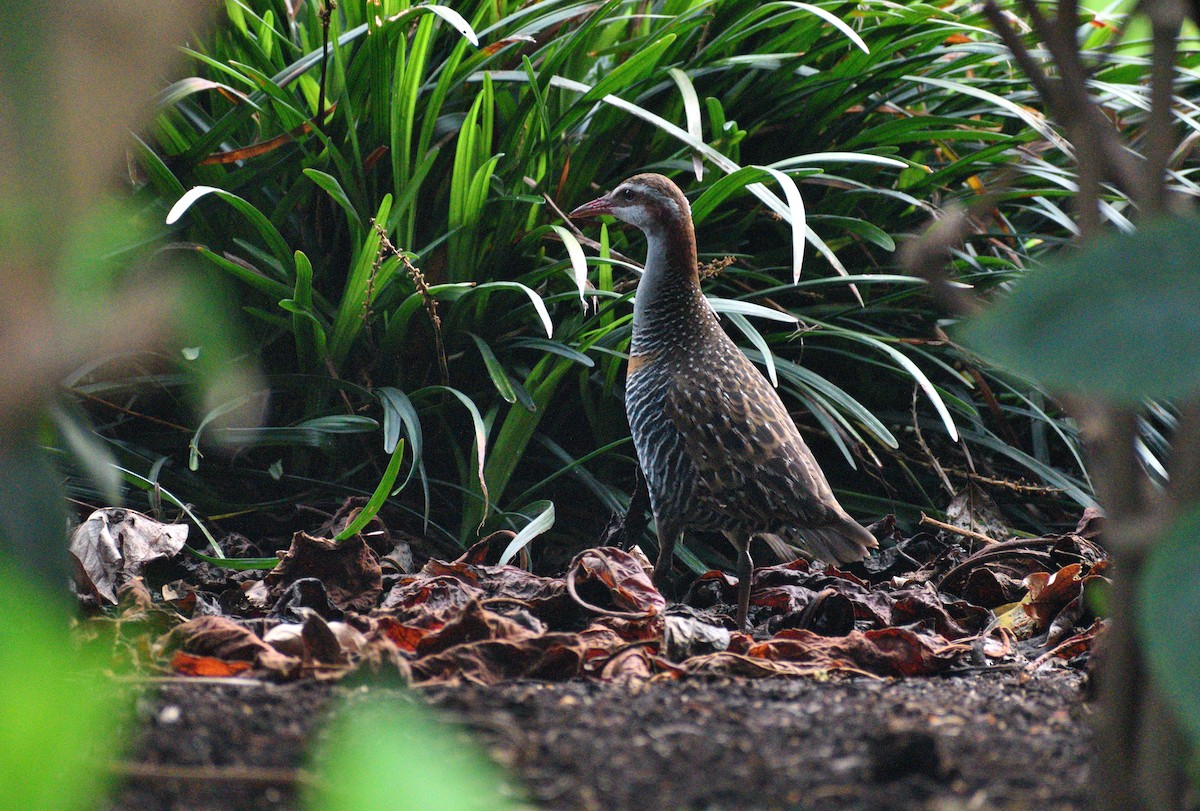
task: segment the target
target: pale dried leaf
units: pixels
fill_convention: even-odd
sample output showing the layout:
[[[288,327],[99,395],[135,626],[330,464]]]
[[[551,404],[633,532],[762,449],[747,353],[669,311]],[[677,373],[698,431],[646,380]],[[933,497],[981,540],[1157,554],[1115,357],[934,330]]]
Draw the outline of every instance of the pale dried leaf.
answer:
[[[140,574],[147,562],[160,558],[172,557],[184,547],[188,533],[188,526],[183,524],[165,524],[136,511],[119,508],[105,508],[94,512],[72,532],[69,550],[74,562],[76,583],[80,593],[91,595],[100,602],[116,605],[117,589],[124,583]]]

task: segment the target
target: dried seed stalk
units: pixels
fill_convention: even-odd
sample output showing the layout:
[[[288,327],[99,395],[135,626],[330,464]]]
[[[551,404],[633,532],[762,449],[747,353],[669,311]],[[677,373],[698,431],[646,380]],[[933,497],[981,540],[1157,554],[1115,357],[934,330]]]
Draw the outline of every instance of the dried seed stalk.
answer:
[[[401,261],[417,292],[421,295],[424,307],[433,328],[436,355],[439,363],[440,381],[443,386],[449,386],[448,365],[442,335],[440,318],[437,303],[421,270],[412,264],[405,254],[393,245],[383,227],[372,219],[372,226],[380,238],[380,253],[377,264],[385,251],[396,257]]]

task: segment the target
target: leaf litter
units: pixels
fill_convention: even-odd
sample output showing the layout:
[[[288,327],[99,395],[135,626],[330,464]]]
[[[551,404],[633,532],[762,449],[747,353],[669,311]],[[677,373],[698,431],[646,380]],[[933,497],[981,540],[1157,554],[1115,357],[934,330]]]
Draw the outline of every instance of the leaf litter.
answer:
[[[391,674],[414,686],[581,679],[624,684],[715,676],[764,678],[861,676],[887,678],[999,670],[1031,674],[1040,669],[1082,666],[1104,624],[1091,607],[1090,586],[1104,582],[1108,560],[1098,541],[1104,519],[1089,509],[1073,531],[1053,536],[984,542],[975,531],[901,534],[890,519],[873,527],[883,549],[863,563],[841,568],[801,559],[753,571],[749,633],[738,632],[732,620],[738,580],[725,572],[709,571],[694,580],[680,603],[669,603],[651,581],[652,564],[638,547],[599,546],[579,553],[560,576],[545,576],[495,562],[514,534],[503,530],[482,539],[453,561],[431,558],[415,569],[408,545],[375,518],[363,532],[342,542],[299,531],[270,572],[233,571],[190,560],[182,564],[188,576],[150,587],[141,575],[147,560],[179,551],[187,534],[131,511],[100,510],[75,532],[71,550],[80,564],[76,590],[93,615],[81,625],[81,636],[109,639],[118,655],[144,669],[174,675],[255,677],[274,681],[337,680],[354,673]],[[245,553],[253,544],[233,534],[221,542],[227,555]],[[152,528],[160,535],[133,536],[129,527]]]

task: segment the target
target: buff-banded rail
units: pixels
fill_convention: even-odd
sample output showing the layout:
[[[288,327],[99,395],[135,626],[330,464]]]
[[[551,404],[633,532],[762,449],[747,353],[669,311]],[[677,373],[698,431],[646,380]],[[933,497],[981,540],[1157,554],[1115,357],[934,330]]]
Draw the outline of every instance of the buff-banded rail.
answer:
[[[726,334],[701,291],[694,229],[688,200],[672,181],[659,174],[639,174],[621,183],[609,193],[570,212],[570,218],[588,218],[606,214],[640,229],[648,241],[644,272],[636,290],[626,389],[626,408],[634,446],[649,492],[659,545],[653,580],[661,585],[669,574],[678,537],[687,529],[723,532],[738,550],[738,628],[746,630],[753,565],[749,544],[756,534],[792,543],[829,564],[861,561],[878,542],[842,508],[777,392]]]

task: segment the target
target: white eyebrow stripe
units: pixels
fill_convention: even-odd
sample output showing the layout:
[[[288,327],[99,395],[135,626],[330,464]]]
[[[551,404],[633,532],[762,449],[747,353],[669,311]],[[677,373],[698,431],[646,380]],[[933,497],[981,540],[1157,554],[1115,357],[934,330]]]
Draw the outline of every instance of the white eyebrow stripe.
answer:
[[[668,205],[674,214],[678,215],[682,214],[678,203],[674,197],[661,191],[660,189],[639,183],[630,183],[626,182],[617,187],[614,191],[614,195],[626,188],[649,196]],[[690,215],[690,210],[686,213]]]

